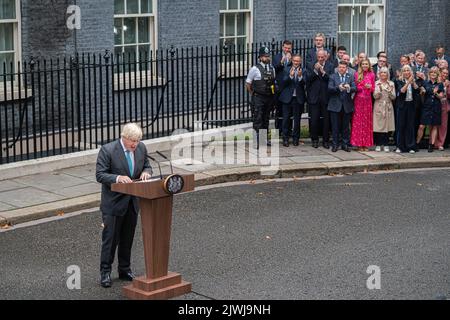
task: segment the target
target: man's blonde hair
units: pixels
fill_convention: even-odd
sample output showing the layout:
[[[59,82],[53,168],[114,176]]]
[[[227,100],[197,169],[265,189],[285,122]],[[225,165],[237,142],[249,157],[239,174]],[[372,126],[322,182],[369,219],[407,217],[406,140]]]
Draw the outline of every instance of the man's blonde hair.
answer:
[[[143,134],[142,130],[139,125],[138,125],[134,123],[127,123],[123,128],[121,133],[121,137],[124,138],[137,141],[142,139]]]

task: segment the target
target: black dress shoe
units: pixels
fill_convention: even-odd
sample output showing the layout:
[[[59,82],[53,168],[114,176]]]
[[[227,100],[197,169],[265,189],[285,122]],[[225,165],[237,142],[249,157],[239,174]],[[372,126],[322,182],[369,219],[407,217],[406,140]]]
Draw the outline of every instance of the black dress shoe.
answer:
[[[332,152],[334,153],[338,151],[338,147],[337,146],[333,146],[332,148]]]
[[[135,276],[132,271],[127,271],[129,272],[119,272],[119,279],[129,281],[134,281],[132,280],[136,277]]]
[[[283,142],[283,146],[285,147],[289,147],[289,141],[288,140],[284,140]]]
[[[299,146],[299,140],[294,140],[293,143],[294,146]]]
[[[428,152],[431,153],[434,151],[434,145],[430,144],[429,144],[428,148]]]
[[[101,278],[100,283],[102,287],[107,288],[111,287],[112,283],[111,276],[110,272],[105,272],[101,273]]]
[[[328,142],[323,142],[323,148],[328,149],[330,148],[330,146]]]
[[[312,144],[313,149],[314,148],[318,148],[319,146],[319,142],[317,141],[313,141]]]
[[[346,152],[351,152],[350,148],[348,147],[350,146],[342,146],[342,150]]]

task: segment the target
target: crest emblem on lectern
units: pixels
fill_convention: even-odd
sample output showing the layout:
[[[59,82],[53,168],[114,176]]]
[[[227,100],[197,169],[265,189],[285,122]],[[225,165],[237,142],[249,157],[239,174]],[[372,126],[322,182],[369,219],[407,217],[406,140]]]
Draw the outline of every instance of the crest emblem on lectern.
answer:
[[[183,190],[184,186],[184,181],[183,177],[179,175],[174,174],[167,177],[164,182],[164,188],[167,193],[173,195],[179,193]]]

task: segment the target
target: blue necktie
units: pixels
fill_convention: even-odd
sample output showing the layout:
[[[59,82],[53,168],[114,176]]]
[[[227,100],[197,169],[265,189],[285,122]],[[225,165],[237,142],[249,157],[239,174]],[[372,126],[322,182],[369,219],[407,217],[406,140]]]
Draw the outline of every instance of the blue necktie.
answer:
[[[133,160],[132,162],[130,151],[127,150],[125,153],[127,160],[129,168],[130,174],[130,176],[133,176]]]

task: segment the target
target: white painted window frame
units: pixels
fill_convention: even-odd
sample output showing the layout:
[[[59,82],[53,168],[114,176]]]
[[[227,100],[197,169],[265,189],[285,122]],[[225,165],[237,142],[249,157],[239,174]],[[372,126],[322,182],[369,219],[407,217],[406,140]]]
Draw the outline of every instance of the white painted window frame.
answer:
[[[353,3],[338,4],[338,8],[341,7],[349,7],[355,9],[361,7],[366,7],[377,6],[383,8],[383,20],[381,24],[381,28],[379,44],[379,51],[385,50],[386,41],[385,43],[386,35],[386,10],[387,6],[386,4],[386,0],[382,0],[382,3],[369,3],[369,0],[365,3],[357,3],[353,0]],[[340,34],[351,34],[350,43],[350,48],[347,48],[347,51],[351,54],[353,54],[353,43],[352,39],[354,34],[360,34],[379,33],[375,32],[367,31],[367,23],[365,31],[353,31],[353,19],[351,19],[350,24],[350,31],[341,31],[338,24],[338,39]],[[376,63],[378,58],[370,56],[369,58],[372,63]],[[366,52],[368,45],[367,38],[366,36],[365,47]],[[339,16],[337,20],[339,22]]]

